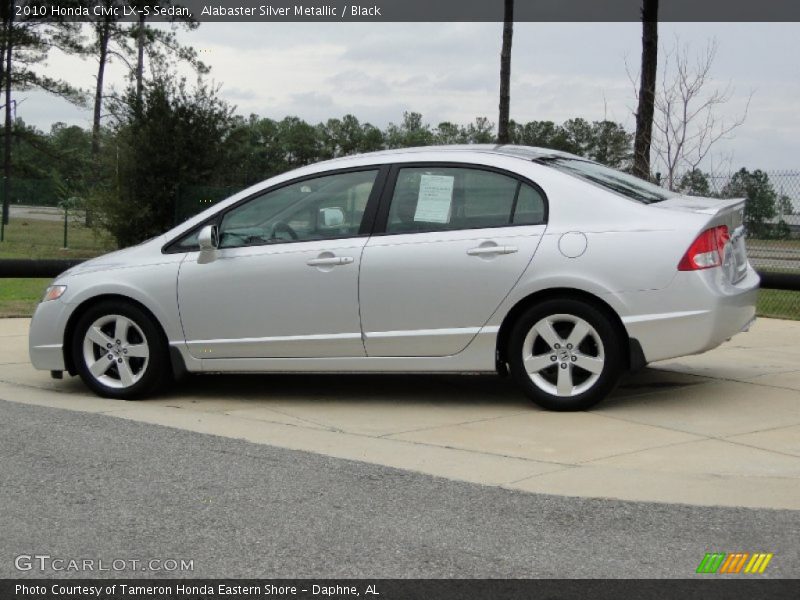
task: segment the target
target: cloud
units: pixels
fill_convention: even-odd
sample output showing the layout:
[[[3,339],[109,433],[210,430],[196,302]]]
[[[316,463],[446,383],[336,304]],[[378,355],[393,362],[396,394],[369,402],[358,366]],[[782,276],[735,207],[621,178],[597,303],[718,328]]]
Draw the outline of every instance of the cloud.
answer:
[[[492,23],[204,23],[195,31],[178,30],[180,40],[203,50],[202,59],[212,67],[212,78],[222,84],[221,93],[243,115],[253,113],[277,119],[292,114],[315,123],[349,113],[379,126],[401,121],[403,111],[418,111],[433,125],[445,120],[466,124],[479,115],[496,122],[501,25]],[[516,121],[611,118],[632,129],[633,90],[625,70],[625,59],[636,71],[642,30],[638,23],[516,23],[513,48],[511,114]],[[746,94],[757,87],[747,122],[719,149],[736,153],[736,163],[771,168],[800,168],[800,116],[795,105],[800,93],[800,44],[797,24],[743,23],[721,24],[662,23],[660,37],[665,43],[676,35],[700,48],[712,35],[720,44],[713,75],[721,82],[732,81],[737,93],[720,115],[736,115]],[[92,116],[54,98],[27,92],[18,96],[30,98],[18,108],[22,118],[47,130],[55,120],[88,125]],[[69,78],[83,87],[91,88],[97,63],[53,53],[46,71],[53,76],[69,72]],[[125,70],[120,62],[110,67],[108,81],[119,88],[125,85]]]
[[[493,23],[441,23],[385,24],[362,29],[362,35],[358,36],[357,43],[349,43],[341,58],[373,65],[377,63],[395,66],[402,68],[419,65],[433,66],[456,61],[462,64],[466,60],[473,59],[484,60],[483,51],[487,43],[498,48],[502,25]]]
[[[241,101],[250,101],[259,99],[261,97],[259,93],[252,89],[246,89],[235,87],[226,87],[223,92],[224,96],[230,101],[234,102]]]
[[[346,94],[375,95],[384,95],[390,92],[390,84],[383,78],[370,75],[361,70],[351,69],[346,71],[340,72],[326,79],[325,83]]]

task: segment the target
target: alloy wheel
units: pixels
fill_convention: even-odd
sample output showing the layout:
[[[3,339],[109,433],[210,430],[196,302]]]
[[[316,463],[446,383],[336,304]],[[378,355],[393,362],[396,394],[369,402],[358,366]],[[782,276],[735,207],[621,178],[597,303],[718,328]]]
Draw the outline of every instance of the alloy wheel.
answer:
[[[553,314],[545,317],[536,322],[526,336],[522,346],[524,368],[534,385],[543,391],[554,396],[567,397],[576,396],[592,388],[600,377],[605,365],[605,350],[599,334],[585,319],[569,314]]]
[[[90,374],[96,381],[110,388],[123,389],[133,386],[144,376],[149,362],[150,349],[142,329],[130,318],[117,314],[109,314],[96,319],[86,331],[83,342],[83,358]]]

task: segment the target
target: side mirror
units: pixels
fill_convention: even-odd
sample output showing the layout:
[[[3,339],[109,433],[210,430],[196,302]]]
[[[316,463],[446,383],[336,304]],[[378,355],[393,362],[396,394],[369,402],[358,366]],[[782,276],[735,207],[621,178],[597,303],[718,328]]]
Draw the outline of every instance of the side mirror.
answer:
[[[205,225],[200,231],[198,235],[198,244],[201,251],[215,250],[219,246],[218,229],[216,225]]]
[[[323,208],[319,210],[319,223],[321,227],[328,228],[341,227],[345,221],[343,209],[336,207],[330,207],[328,208]]]

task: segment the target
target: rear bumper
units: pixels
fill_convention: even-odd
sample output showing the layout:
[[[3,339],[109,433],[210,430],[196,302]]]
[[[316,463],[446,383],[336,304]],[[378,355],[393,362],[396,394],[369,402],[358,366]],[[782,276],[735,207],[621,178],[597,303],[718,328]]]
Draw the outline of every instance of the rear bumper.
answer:
[[[714,348],[749,326],[755,317],[756,304],[759,287],[759,277],[753,269],[749,267],[747,273],[741,281],[734,285],[722,282],[720,268],[697,272],[680,272],[669,287],[656,293],[643,293],[636,298],[636,305],[646,302],[651,311],[627,316],[622,319],[631,337],[637,339],[641,345],[647,362],[700,353]],[[662,312],[658,309],[662,303],[670,306],[671,310]]]

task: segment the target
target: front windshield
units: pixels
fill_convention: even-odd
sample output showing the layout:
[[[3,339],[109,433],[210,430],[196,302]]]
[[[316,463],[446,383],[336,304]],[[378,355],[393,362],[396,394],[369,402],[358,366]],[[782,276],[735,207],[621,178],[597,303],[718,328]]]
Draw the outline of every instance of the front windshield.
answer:
[[[537,161],[567,173],[574,175],[632,199],[647,204],[659,202],[675,196],[673,192],[634,176],[590,161],[574,158],[552,156],[554,157],[543,157]]]

